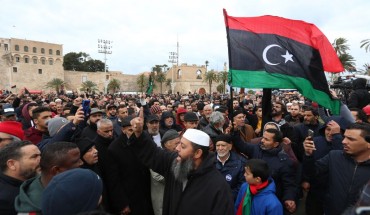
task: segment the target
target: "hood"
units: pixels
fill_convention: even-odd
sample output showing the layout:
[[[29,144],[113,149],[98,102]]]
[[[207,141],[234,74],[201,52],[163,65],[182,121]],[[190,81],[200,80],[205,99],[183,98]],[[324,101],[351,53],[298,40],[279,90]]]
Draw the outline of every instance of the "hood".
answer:
[[[36,176],[36,177],[30,179],[21,184],[19,195],[16,197],[15,202],[15,208],[17,212],[22,213],[36,212],[41,213],[41,203],[42,193],[44,189],[42,185],[40,180],[40,176]]]
[[[165,119],[169,117],[173,118],[173,120],[174,122],[172,127],[174,127],[176,123],[176,120],[173,114],[171,113],[173,112],[167,111],[166,111],[162,113],[160,121],[160,127],[164,128],[165,127],[166,127],[165,123]]]
[[[29,115],[28,110],[28,106],[32,103],[27,103],[29,104],[24,105],[21,112],[22,112],[22,114],[23,118],[27,121],[29,121],[33,118]]]
[[[181,121],[180,122],[180,118],[179,115],[187,112],[186,109],[182,108],[180,108],[177,110],[176,117],[176,124],[180,125],[182,128],[183,130],[185,127]]]
[[[321,127],[319,129],[319,134],[325,136],[325,129],[327,126],[328,122],[332,120],[339,124],[341,131],[344,131],[350,124],[350,122],[344,118],[340,116],[332,116],[327,118],[325,124],[321,125]]]
[[[197,177],[205,174],[212,170],[212,168],[215,168],[215,161],[216,163],[215,153],[211,152],[209,152],[208,156],[202,162],[200,166],[196,170],[192,172],[188,175],[188,179],[192,177]]]
[[[363,78],[359,78],[355,80],[352,83],[353,88],[354,90],[359,89],[366,89],[367,80]]]
[[[276,186],[273,179],[271,178],[269,178],[268,181],[269,182],[267,187],[266,187],[258,192],[257,196],[270,195],[271,193],[275,194],[276,192]]]

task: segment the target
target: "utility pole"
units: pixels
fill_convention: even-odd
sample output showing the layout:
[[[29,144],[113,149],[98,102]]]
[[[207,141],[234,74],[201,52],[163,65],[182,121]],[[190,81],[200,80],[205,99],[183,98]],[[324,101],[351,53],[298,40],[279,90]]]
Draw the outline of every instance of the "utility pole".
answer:
[[[107,94],[107,90],[109,78],[107,75],[107,67],[106,63],[107,59],[106,55],[108,54],[112,54],[112,45],[110,45],[114,42],[109,40],[98,39],[98,52],[104,54],[104,71],[105,75],[104,88],[104,93]]]

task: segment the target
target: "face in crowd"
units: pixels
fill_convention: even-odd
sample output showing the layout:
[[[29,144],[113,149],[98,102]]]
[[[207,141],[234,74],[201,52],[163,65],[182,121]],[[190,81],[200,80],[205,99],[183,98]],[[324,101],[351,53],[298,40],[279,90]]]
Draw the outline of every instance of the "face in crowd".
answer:
[[[306,125],[314,125],[318,123],[318,116],[316,116],[311,112],[313,111],[304,111],[304,119],[303,123]]]
[[[151,121],[146,124],[148,129],[148,133],[152,135],[157,135],[159,132],[159,122],[158,120],[155,120]]]
[[[83,156],[84,161],[88,164],[91,165],[93,165],[97,163],[98,161],[98,151],[95,146],[94,144]]]
[[[127,107],[119,107],[117,113],[118,111],[118,116],[121,120],[127,116],[128,116],[128,111]]]
[[[222,158],[223,158],[229,155],[229,153],[232,147],[232,145],[224,141],[217,141],[216,143],[216,147],[217,155]]]

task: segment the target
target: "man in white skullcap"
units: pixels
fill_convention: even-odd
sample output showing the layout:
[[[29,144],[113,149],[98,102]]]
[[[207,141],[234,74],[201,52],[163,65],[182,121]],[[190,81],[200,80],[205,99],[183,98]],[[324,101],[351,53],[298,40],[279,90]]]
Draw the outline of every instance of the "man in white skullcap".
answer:
[[[149,168],[165,177],[165,190],[163,200],[163,215],[180,215],[184,214],[199,215],[209,214],[224,215],[230,215],[234,214],[233,199],[230,189],[223,177],[215,167],[215,154],[209,151],[210,138],[205,132],[194,129],[187,129],[176,148],[176,152],[172,152],[161,149],[155,144],[149,134],[143,132],[143,120],[140,118],[135,118],[130,122],[134,131],[129,140],[128,143],[138,158]]]

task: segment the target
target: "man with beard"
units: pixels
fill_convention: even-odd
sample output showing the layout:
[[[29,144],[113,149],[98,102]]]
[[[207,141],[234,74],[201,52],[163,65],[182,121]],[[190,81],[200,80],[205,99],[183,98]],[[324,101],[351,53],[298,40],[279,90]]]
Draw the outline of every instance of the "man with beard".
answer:
[[[324,157],[316,161],[315,160],[316,147],[316,143],[308,138],[307,137],[304,143],[305,155],[303,165],[304,173],[314,178],[321,178],[326,175],[328,180],[324,180],[326,189],[323,203],[325,215],[333,215],[342,214],[347,208],[354,205],[358,199],[362,187],[369,181],[370,175],[370,144],[367,140],[370,136],[370,125],[365,123],[353,123],[344,131],[344,138],[342,142],[343,150],[332,150]]]
[[[209,119],[213,111],[212,106],[210,105],[205,105],[203,109],[203,115],[199,122],[200,126],[203,128],[205,128],[209,123]]]
[[[163,133],[160,133],[159,126],[159,117],[156,115],[149,115],[147,118],[146,127],[147,125],[147,132],[152,136],[153,140],[157,145],[159,147],[161,147],[161,138],[163,135]]]
[[[209,124],[202,130],[209,135],[213,143],[215,142],[215,139],[218,135],[223,134],[223,128],[225,121],[224,115],[220,112],[216,111],[212,113],[209,119]]]
[[[80,167],[82,164],[80,157],[80,151],[75,143],[67,142],[56,142],[48,144],[42,152],[41,157],[40,164],[41,170],[41,174],[26,181],[22,183],[19,194],[15,200],[15,208],[18,213],[23,214],[41,214],[41,206],[42,194],[44,190],[54,176],[67,170]]]
[[[187,214],[198,215],[210,214],[229,215],[234,214],[233,207],[233,201],[230,189],[223,177],[214,166],[214,154],[209,151],[210,138],[207,134],[199,130],[193,129],[188,129],[182,137],[180,143],[176,148],[176,152],[170,152],[158,148],[149,135],[143,133],[143,122],[141,118],[135,118],[131,122],[134,133],[129,140],[129,144],[133,151],[144,164],[156,172],[164,176],[166,180],[165,187],[163,210],[163,215],[178,215]]]
[[[112,213],[126,215],[126,214],[135,215],[148,215],[153,214],[150,192],[150,176],[149,169],[141,163],[141,162],[132,151],[132,148],[127,146],[128,138],[132,135],[133,131],[130,121],[134,118],[131,116],[123,118],[122,125],[122,133],[108,146],[108,155],[111,159],[107,172],[106,183],[108,186],[110,204]]]
[[[106,106],[106,118],[112,120],[112,121],[117,119],[117,106],[113,104],[110,104]]]
[[[97,108],[92,108],[88,117],[87,124],[87,125],[83,130],[81,134],[81,138],[87,137],[88,138],[92,140],[94,140],[97,136],[97,122],[102,119],[102,117],[103,111]]]
[[[292,103],[290,110],[290,114],[285,117],[285,120],[292,126],[294,126],[302,122],[303,122],[303,117],[300,115],[301,109],[300,105],[297,103]]]
[[[299,125],[294,126],[295,142],[298,144],[292,144],[292,148],[298,160],[301,162],[304,154],[303,142],[308,135],[308,130],[310,129],[314,131],[314,137],[319,136],[319,128],[323,125],[319,123],[319,115],[318,110],[313,108],[314,107],[309,107],[305,110],[303,115],[304,117],[303,123],[297,124]]]
[[[294,136],[293,127],[289,125],[289,124],[284,118],[284,114],[287,112],[286,109],[285,105],[281,102],[279,101],[277,101],[273,103],[272,114],[271,112],[272,120],[273,122],[277,123],[280,127],[280,129],[283,134],[283,136],[288,138],[291,140],[295,139],[294,138]]]
[[[17,214],[14,207],[15,197],[19,194],[19,190],[22,183],[27,180],[35,176],[40,170],[40,152],[38,148],[32,142],[28,141],[19,141],[10,143],[0,150],[0,208],[0,214],[5,215],[10,215]]]
[[[119,107],[118,105],[117,111],[118,115],[116,119],[114,121],[113,119],[114,135],[115,137],[119,136],[121,133],[121,124],[123,120],[127,115],[128,117],[128,108],[124,105],[120,105]]]
[[[167,112],[163,112],[160,121],[160,131],[161,133],[165,133],[167,131],[171,129],[173,129],[177,131],[181,131],[182,130],[181,126],[178,125],[174,122],[176,121],[174,115],[169,111],[165,111]]]
[[[263,134],[260,144],[253,144],[244,142],[240,137],[239,133],[240,132],[236,130],[233,135],[233,142],[235,147],[242,153],[246,155],[251,159],[261,159],[267,162],[272,173],[272,177],[276,184],[276,194],[283,206],[289,213],[293,213],[296,209],[296,205],[295,200],[297,187],[295,181],[296,174],[293,165],[293,163],[286,153],[283,150],[282,146],[283,136],[281,132],[275,129],[266,129]]]

